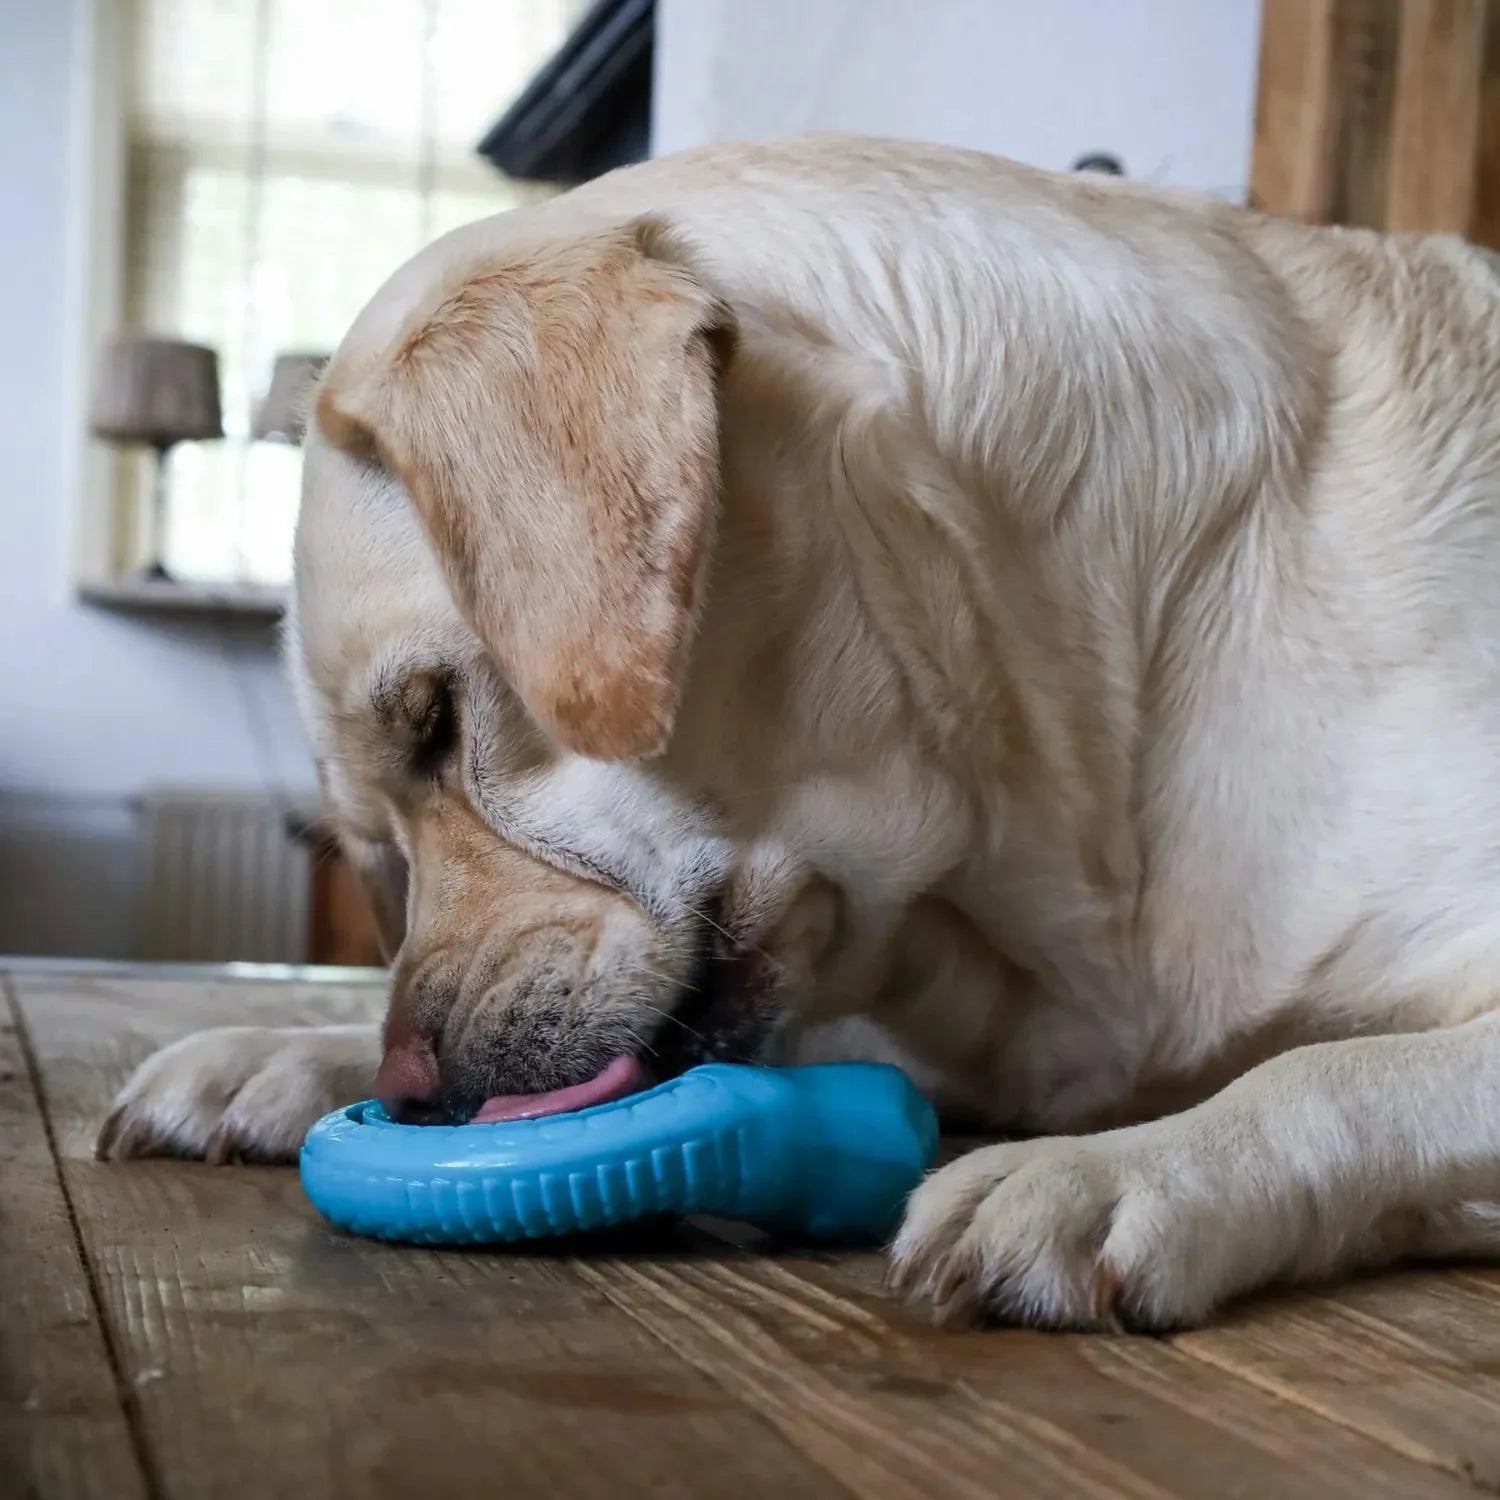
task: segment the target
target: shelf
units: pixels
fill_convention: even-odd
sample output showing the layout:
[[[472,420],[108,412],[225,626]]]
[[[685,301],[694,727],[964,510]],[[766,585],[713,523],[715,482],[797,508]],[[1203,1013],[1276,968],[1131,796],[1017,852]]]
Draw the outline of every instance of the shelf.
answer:
[[[289,596],[286,588],[246,583],[206,583],[148,579],[123,579],[79,585],[78,596],[82,601],[99,608],[132,613],[181,613],[207,615],[228,615],[274,620],[284,614]]]

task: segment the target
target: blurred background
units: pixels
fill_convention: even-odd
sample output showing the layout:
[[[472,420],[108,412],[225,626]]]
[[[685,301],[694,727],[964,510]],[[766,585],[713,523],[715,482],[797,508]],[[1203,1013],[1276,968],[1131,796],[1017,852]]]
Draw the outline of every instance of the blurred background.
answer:
[[[299,398],[366,298],[416,248],[452,226],[551,193],[626,162],[709,141],[836,127],[978,147],[1054,169],[1102,171],[1213,193],[1310,220],[1456,232],[1500,246],[1500,3],[1492,0],[664,0],[7,0],[0,4],[0,811],[0,952],[132,959],[360,963],[378,959],[361,897],[317,826],[313,769],[275,653],[300,482]]]

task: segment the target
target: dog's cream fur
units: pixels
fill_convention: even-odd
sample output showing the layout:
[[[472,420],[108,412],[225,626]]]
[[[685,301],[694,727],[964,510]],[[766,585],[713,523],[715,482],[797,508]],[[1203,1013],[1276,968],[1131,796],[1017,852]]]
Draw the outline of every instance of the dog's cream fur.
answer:
[[[292,656],[334,812],[357,859],[412,869],[387,1040],[446,1032],[444,1063],[478,1088],[540,1068],[531,994],[570,994],[565,1023],[657,1042],[690,981],[690,947],[711,898],[755,993],[781,996],[780,1054],[893,1056],[946,1103],[1040,1138],[971,1152],[918,1190],[892,1252],[896,1284],[950,1317],[988,1311],[1048,1325],[1182,1325],[1255,1286],[1409,1256],[1500,1251],[1500,390],[1500,278],[1462,243],[1305,228],[1203,200],[912,145],[825,138],[692,153],[620,172],[556,201],[451,233],[396,274],[360,317],[326,379],[308,452]],[[193,1036],[148,1062],[122,1096],[105,1148],[279,1154],[331,1099],[334,1070],[377,1060],[374,1032]],[[457,743],[431,744],[453,693]]]

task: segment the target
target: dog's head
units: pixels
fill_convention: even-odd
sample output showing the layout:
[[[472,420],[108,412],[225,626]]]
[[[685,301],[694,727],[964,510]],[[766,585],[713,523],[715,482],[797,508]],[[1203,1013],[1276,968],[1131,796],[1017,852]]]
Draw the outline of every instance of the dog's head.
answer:
[[[747,859],[674,739],[716,530],[721,382],[733,335],[726,312],[690,273],[660,251],[661,231],[649,224],[440,253],[397,277],[356,327],[324,378],[310,426],[291,651],[331,813],[353,862],[368,876],[395,961],[380,1094],[411,1117],[469,1118],[489,1100],[617,1079],[627,1057],[669,1071],[705,1056],[756,1057],[775,1030],[781,998],[827,942],[836,900],[827,884],[781,857]]]

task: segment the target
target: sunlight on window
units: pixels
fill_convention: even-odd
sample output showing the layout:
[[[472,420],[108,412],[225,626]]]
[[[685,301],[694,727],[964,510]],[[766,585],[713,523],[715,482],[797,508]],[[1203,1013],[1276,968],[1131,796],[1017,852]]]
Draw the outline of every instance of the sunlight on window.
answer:
[[[545,190],[504,179],[475,154],[475,146],[586,7],[583,0],[138,0],[131,135],[126,307],[133,327],[207,343],[220,351],[225,441],[179,445],[172,455],[165,562],[180,578],[281,583],[288,579],[300,470],[298,450],[250,439],[251,415],[279,351],[332,351],[362,305],[388,275],[427,240],[461,223],[514,206]],[[127,506],[146,503],[138,469],[124,465]]]

